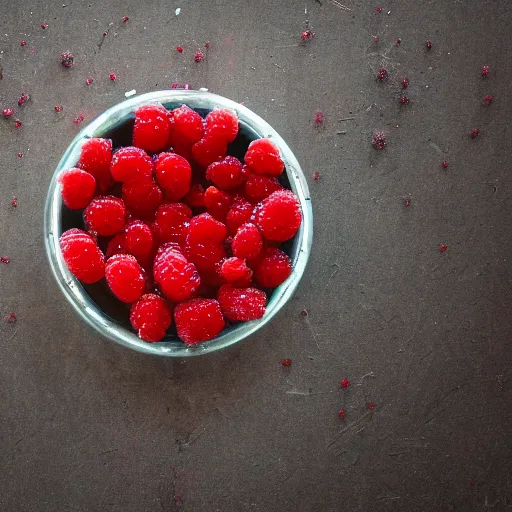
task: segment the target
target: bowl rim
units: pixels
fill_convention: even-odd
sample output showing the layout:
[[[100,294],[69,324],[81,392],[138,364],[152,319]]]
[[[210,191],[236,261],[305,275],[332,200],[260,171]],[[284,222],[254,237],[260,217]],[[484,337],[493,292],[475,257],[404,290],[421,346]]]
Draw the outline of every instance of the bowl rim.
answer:
[[[313,235],[313,217],[310,194],[306,179],[294,154],[284,140],[266,121],[243,105],[218,95],[203,91],[172,89],[141,94],[123,101],[106,110],[79,132],[65,151],[54,172],[49,186],[44,213],[44,240],[47,257],[54,277],[67,300],[84,321],[105,337],[121,345],[146,354],[181,358],[208,354],[238,343],[268,324],[294,293],[304,272],[311,251]],[[144,104],[186,104],[195,109],[221,107],[236,111],[240,122],[256,132],[259,137],[270,137],[280,149],[292,191],[298,196],[302,212],[303,220],[294,240],[292,260],[292,273],[289,278],[273,291],[264,316],[260,319],[235,325],[222,331],[219,335],[211,340],[192,346],[179,342],[164,342],[150,343],[140,340],[137,335],[116,323],[103,313],[89,297],[79,282],[69,271],[62,258],[59,242],[61,232],[60,217],[62,206],[58,176],[62,171],[76,165],[82,144],[89,138],[107,135],[115,126],[133,116],[133,112]]]

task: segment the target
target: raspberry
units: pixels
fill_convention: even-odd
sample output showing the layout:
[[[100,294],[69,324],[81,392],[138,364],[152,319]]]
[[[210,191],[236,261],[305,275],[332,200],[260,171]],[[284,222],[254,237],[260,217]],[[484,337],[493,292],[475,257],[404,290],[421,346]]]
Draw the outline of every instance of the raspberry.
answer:
[[[220,289],[218,295],[218,299],[222,312],[227,319],[234,322],[238,321],[242,322],[254,320],[261,318],[264,314],[266,306],[266,296],[264,292],[255,288],[237,288],[230,285],[223,285]]]
[[[274,192],[278,190],[282,190],[283,188],[279,183],[276,178],[266,177],[267,176],[250,175],[245,183],[245,194],[248,199],[256,203],[260,202]]]
[[[62,199],[64,203],[68,208],[76,210],[83,209],[87,206],[95,195],[96,185],[96,179],[90,174],[80,169],[73,168],[63,172],[59,177],[58,180],[62,187]]]
[[[236,158],[231,156],[227,156],[222,160],[209,165],[206,171],[206,178],[214,183],[219,189],[226,190],[230,190],[235,188],[243,182],[247,174],[247,169],[242,167],[242,163]]]
[[[235,257],[243,259],[254,259],[259,255],[263,247],[262,239],[259,231],[255,225],[250,223],[247,223],[240,226],[232,242],[232,250]]]
[[[84,211],[84,221],[88,229],[95,232],[101,236],[110,236],[122,231],[125,225],[126,213],[126,209],[123,201],[113,196],[104,196],[93,199]]]
[[[161,341],[165,336],[167,330],[170,326],[172,322],[172,318],[170,310],[165,300],[155,294],[144,294],[137,302],[132,305],[130,312],[130,322],[134,329],[138,332],[138,336],[144,341],[153,342]]]
[[[63,67],[68,68],[70,68],[73,64],[74,59],[73,55],[69,52],[62,52],[60,56],[61,63]]]
[[[149,220],[153,218],[158,207],[162,204],[163,194],[160,189],[152,179],[141,179],[141,180],[125,182],[122,186],[122,198],[128,210],[137,217],[145,220]]]
[[[157,152],[163,150],[166,146],[168,142],[171,128],[168,111],[162,105],[148,105],[138,108],[135,112],[135,122],[133,130],[133,145],[142,149],[148,152]]]
[[[215,220],[211,215],[207,213],[199,214],[191,220],[187,239],[189,243],[193,244],[207,242],[209,241],[219,243],[223,242],[227,236],[227,229],[225,225],[219,221]]]
[[[131,303],[139,299],[143,293],[145,285],[145,277],[144,272],[133,255],[119,254],[111,257],[107,262],[105,269],[105,275],[108,286],[114,295],[123,302],[127,303]]]
[[[70,272],[80,281],[88,284],[96,282],[103,278],[105,273],[105,259],[103,254],[91,236],[87,233],[81,230],[75,228],[67,231],[62,234],[60,238],[60,246],[64,260]]]
[[[254,174],[273,177],[279,176],[284,171],[284,164],[280,156],[279,150],[273,142],[266,138],[262,138],[251,142],[245,155],[245,162]]]
[[[215,109],[208,113],[205,120],[206,126],[206,134],[215,138],[216,139],[229,143],[234,141],[238,133],[239,127],[238,117],[234,111]]]
[[[227,281],[236,285],[242,284],[246,286],[250,283],[252,276],[252,270],[246,265],[245,261],[237,257],[226,258],[222,263],[220,272],[222,277]]]
[[[165,193],[167,198],[172,201],[177,201],[183,198],[190,190],[192,174],[192,170],[190,165],[185,158],[176,154],[169,154],[167,157],[159,158],[156,167],[156,180]]]
[[[238,229],[241,225],[246,223],[250,220],[254,207],[255,206],[243,198],[239,198],[234,201],[227,215],[226,220],[227,225],[229,229],[229,234],[235,235]]]
[[[114,153],[110,166],[110,171],[112,176],[115,181],[123,182],[141,180],[146,179],[151,177],[153,172],[153,161],[142,148],[130,147],[123,147]]]
[[[206,271],[211,272],[215,271],[217,266],[222,259],[226,257],[226,249],[222,243],[209,240],[193,243],[188,236],[187,238],[185,248],[185,252],[188,259],[202,272]]]
[[[154,155],[153,157],[155,169],[165,158],[176,154],[171,151],[167,151],[169,152],[162,152],[157,155]]]
[[[154,230],[160,242],[174,242],[182,246],[185,242],[185,238],[188,231],[189,224],[192,213],[189,207],[183,203],[162,204],[158,209],[155,216]]]
[[[189,145],[189,146],[199,141],[204,136],[204,125],[203,120],[199,114],[186,105],[182,105],[171,112],[171,136],[170,140],[172,146],[182,143]]]
[[[178,305],[175,310],[174,315],[178,336],[187,344],[193,344],[211,339],[217,335],[224,329],[225,323],[218,301],[213,299],[204,299],[198,298]]]
[[[163,294],[170,300],[174,302],[180,302],[189,299],[195,295],[200,285],[200,276],[194,264],[189,262],[182,253],[171,246],[167,246],[157,253],[153,268],[153,274],[155,282],[160,288]]]
[[[260,261],[256,267],[254,273],[254,280],[261,288],[274,288],[278,286],[290,276],[292,268],[290,259],[284,252],[277,248],[269,247],[262,252]]]
[[[212,163],[221,160],[226,156],[227,150],[227,143],[219,139],[207,135],[207,136],[196,143],[192,147],[192,154],[196,163],[202,167],[206,168]]]
[[[77,166],[92,175],[96,180],[99,189],[103,194],[109,189],[113,182],[110,172],[110,166],[112,158],[112,141],[108,139],[98,138],[91,138],[84,143],[82,147],[80,157]]]
[[[189,191],[185,197],[184,200],[186,204],[193,208],[200,208],[205,206],[205,201],[204,197],[205,193],[203,186],[199,184],[194,184],[196,185],[192,185]]]
[[[271,241],[283,242],[292,238],[300,227],[302,217],[299,203],[297,197],[290,190],[281,190],[273,193],[267,198],[257,205],[252,215],[251,220],[260,230],[264,238]]]
[[[110,241],[109,241],[107,246],[106,253],[107,259],[117,254],[126,254],[125,241],[125,233],[119,233],[114,235]]]
[[[208,213],[217,220],[224,222],[230,209],[231,201],[231,197],[226,193],[219,190],[215,186],[211,186],[204,192],[204,202]]]
[[[124,247],[127,253],[133,255],[137,260],[140,265],[145,266],[149,264],[151,259],[154,244],[153,241],[153,233],[148,225],[141,221],[134,221],[126,226],[125,230]]]

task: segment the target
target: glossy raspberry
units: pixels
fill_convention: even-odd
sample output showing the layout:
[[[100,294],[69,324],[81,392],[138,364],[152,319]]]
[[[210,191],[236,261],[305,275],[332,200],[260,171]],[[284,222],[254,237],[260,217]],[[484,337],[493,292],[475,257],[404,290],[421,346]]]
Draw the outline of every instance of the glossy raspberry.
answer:
[[[238,229],[241,225],[247,223],[251,219],[252,213],[254,209],[254,205],[248,201],[242,198],[237,198],[232,204],[227,215],[226,220],[230,235],[235,235]]]
[[[125,233],[118,233],[114,235],[108,243],[106,251],[106,257],[109,258],[117,254],[126,254],[125,241]]]
[[[126,209],[123,201],[113,196],[104,196],[93,199],[84,211],[84,221],[88,229],[95,232],[101,236],[110,236],[122,231],[125,225],[126,213]]]
[[[218,294],[218,299],[222,312],[226,319],[235,322],[239,321],[242,322],[254,320],[261,318],[264,314],[266,306],[266,296],[264,292],[255,288],[238,288],[228,284],[221,287]]]
[[[278,286],[290,276],[292,268],[290,259],[284,252],[277,248],[269,247],[262,252],[260,261],[256,267],[253,276],[256,283],[263,288],[274,288]]]
[[[145,277],[144,272],[138,263],[134,256],[126,254],[118,254],[111,257],[107,262],[105,269],[105,275],[108,286],[114,295],[123,302],[127,303],[131,303],[139,299],[143,293],[145,285]]]
[[[69,52],[62,52],[60,56],[60,60],[63,67],[68,68],[69,68],[73,65],[74,59],[73,55]]]
[[[125,236],[124,241],[124,247],[126,252],[134,256],[140,265],[147,266],[150,262],[154,246],[153,233],[148,225],[141,221],[134,221],[127,225],[124,231]]]
[[[208,213],[204,213],[194,217],[191,221],[189,229],[188,240],[192,244],[210,241],[220,243],[224,241],[228,234],[225,224],[215,219]]]
[[[231,190],[243,183],[248,173],[246,168],[243,168],[242,164],[236,157],[228,156],[221,160],[209,165],[206,171],[206,178],[214,183],[219,189],[226,190]]]
[[[216,242],[211,240],[207,240],[198,242],[191,242],[189,237],[187,237],[184,249],[187,258],[193,263],[194,263],[200,272],[216,272],[219,264],[226,256],[226,250],[224,244],[221,242]]]
[[[237,257],[232,257],[224,260],[221,265],[220,274],[225,280],[238,286],[243,283],[247,286],[250,282],[252,277],[252,271],[246,264],[244,260]]]
[[[193,184],[184,199],[184,202],[188,205],[193,208],[201,208],[205,206],[205,198],[204,200],[205,191],[203,186],[199,184]]]
[[[161,151],[167,146],[169,140],[171,128],[169,113],[162,105],[147,105],[139,108],[135,111],[135,122],[133,130],[133,145],[146,151],[153,153]]]
[[[177,201],[181,199],[187,194],[190,189],[191,184],[192,172],[191,166],[187,160],[181,156],[176,154],[170,154],[163,158],[158,157],[155,170],[156,180],[165,193],[167,199],[173,201]]]
[[[165,336],[167,330],[170,326],[172,322],[172,318],[170,309],[165,300],[155,294],[145,294],[136,302],[132,306],[130,312],[130,321],[134,329],[138,332],[138,336],[144,341],[153,342],[161,341]]]
[[[80,157],[77,166],[92,175],[96,180],[99,190],[103,193],[107,191],[113,183],[113,180],[110,173],[110,166],[112,158],[112,140],[101,138],[91,138],[84,143],[82,147]]]
[[[251,142],[245,155],[245,162],[251,171],[255,174],[265,176],[276,177],[283,173],[284,168],[284,164],[280,156],[279,150],[275,144],[270,140],[266,138],[262,138]]]
[[[243,259],[252,259],[257,257],[260,253],[263,247],[262,239],[259,231],[255,225],[250,223],[246,223],[239,227],[237,233],[234,237],[231,245],[234,256]]]
[[[203,120],[199,114],[186,105],[182,105],[171,112],[171,136],[170,141],[172,146],[184,143],[191,145],[199,141],[204,136],[204,124]]]
[[[95,195],[96,185],[96,181],[92,175],[78,168],[73,168],[63,172],[58,179],[62,187],[61,193],[63,202],[68,208],[77,210],[85,208],[90,202]]]
[[[179,304],[175,310],[174,315],[178,336],[187,344],[194,344],[212,339],[224,329],[225,323],[218,301],[213,299],[204,299],[198,298]]]
[[[142,148],[131,147],[123,147],[114,153],[110,166],[110,171],[112,176],[115,181],[123,182],[147,179],[152,177],[153,170],[153,161]]]
[[[179,251],[171,246],[169,246],[160,251],[156,254],[153,270],[153,275],[155,282],[160,288],[163,294],[170,300],[174,302],[180,302],[189,299],[195,295],[200,285],[200,276],[194,264],[189,262],[185,256]]]
[[[291,239],[295,234],[299,228],[302,218],[299,202],[294,193],[288,190],[282,190],[273,193],[255,207],[251,220],[260,230],[263,237],[270,241],[282,242]]]
[[[219,109],[215,109],[208,113],[205,120],[206,126],[206,134],[215,138],[216,139],[229,143],[234,141],[238,133],[239,127],[239,122],[236,113],[225,109],[221,110]]]
[[[60,238],[60,246],[64,260],[70,272],[79,280],[84,283],[88,284],[96,282],[103,278],[105,273],[105,259],[103,254],[91,236],[87,233],[81,230],[75,228],[67,231],[62,234]]]
[[[130,213],[139,218],[145,220],[152,220],[158,207],[162,204],[163,198],[163,193],[156,184],[153,179],[140,179],[142,180],[129,181],[122,184],[122,197],[126,207]]]
[[[227,143],[219,139],[207,135],[205,138],[203,138],[192,146],[192,154],[195,161],[198,165],[205,168],[209,166],[211,163],[222,160],[226,156],[227,150]]]
[[[192,213],[189,207],[183,203],[162,204],[158,209],[155,216],[155,221],[153,227],[159,242],[177,242],[180,246],[184,245]]]
[[[231,201],[230,195],[220,190],[213,186],[211,186],[204,192],[204,202],[208,213],[217,220],[224,222],[230,209]]]
[[[277,190],[281,190],[284,188],[279,183],[276,178],[254,175],[250,175],[244,185],[246,198],[256,203],[261,201]]]

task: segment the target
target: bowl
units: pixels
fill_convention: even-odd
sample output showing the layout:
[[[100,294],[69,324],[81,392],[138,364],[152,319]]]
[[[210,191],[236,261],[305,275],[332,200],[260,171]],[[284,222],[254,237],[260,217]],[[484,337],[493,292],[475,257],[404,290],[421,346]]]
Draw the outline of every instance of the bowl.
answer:
[[[225,348],[241,341],[265,326],[279,311],[293,294],[304,272],[311,250],[313,230],[311,201],[306,180],[292,151],[274,129],[260,117],[242,105],[218,95],[207,92],[186,90],[167,90],[148,93],[128,99],[109,109],[80,131],[65,152],[54,173],[49,188],[44,215],[44,236],[46,252],[52,272],[65,297],[83,320],[107,338],[119,344],[143,353],[169,357],[187,357],[210,353]],[[170,110],[184,104],[204,115],[215,107],[227,108],[237,112],[240,123],[240,135],[236,139],[246,146],[252,140],[262,137],[270,137],[279,148],[286,168],[283,177],[286,186],[297,195],[302,210],[303,220],[298,232],[283,248],[292,260],[292,272],[290,277],[272,292],[264,316],[257,320],[230,326],[212,340],[191,347],[176,338],[154,343],[147,343],[138,338],[118,310],[118,301],[108,294],[105,285],[83,285],[70,273],[63,259],[59,244],[61,232],[81,224],[81,212],[72,212],[63,205],[57,177],[64,170],[76,165],[83,144],[88,138],[95,137],[111,138],[114,146],[129,145],[135,110],[144,104],[160,103]]]

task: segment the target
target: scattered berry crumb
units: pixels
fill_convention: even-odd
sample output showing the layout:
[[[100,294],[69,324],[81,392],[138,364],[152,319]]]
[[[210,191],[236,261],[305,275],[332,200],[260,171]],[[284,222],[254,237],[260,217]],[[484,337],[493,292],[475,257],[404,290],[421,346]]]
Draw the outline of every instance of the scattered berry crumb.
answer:
[[[195,62],[197,63],[201,62],[204,58],[204,53],[200,50],[195,53],[194,58]]]
[[[79,125],[84,119],[84,115],[83,113],[79,113],[73,120],[73,122],[75,125]]]
[[[312,39],[315,35],[313,31],[309,29],[308,29],[301,34],[301,37],[302,41],[308,41]]]
[[[403,89],[406,89],[408,87],[409,83],[409,79],[407,77],[403,77],[400,82]]]
[[[377,74],[377,80],[381,82],[383,82],[387,80],[388,76],[388,72],[386,68],[382,67],[383,68],[380,68]]]
[[[400,46],[401,42],[401,38],[397,38],[396,41],[396,45],[399,46]]]
[[[183,87],[183,89],[188,90],[192,87],[188,84],[184,84]]]
[[[67,68],[71,68],[72,64],[73,66],[74,59],[73,55],[69,52],[62,52],[60,56],[61,63],[63,67]]]
[[[470,133],[470,137],[472,138],[476,138],[479,134],[479,130],[480,131],[478,128],[474,128]]]
[[[307,310],[303,310],[300,312],[300,316],[305,317],[309,316],[308,315],[308,314]]]
[[[6,322],[12,324],[16,323],[17,319],[17,317],[15,313],[13,312],[9,312],[4,318]]]
[[[113,72],[109,74],[109,77],[111,81],[114,81],[118,78],[117,77],[116,73],[113,73]]]
[[[494,96],[490,95],[486,95],[483,100],[488,105],[489,105],[493,102],[494,98]]]
[[[14,110],[11,108],[5,108],[2,110],[2,114],[4,118],[8,118],[12,116],[14,114]]]
[[[179,88],[179,83],[175,82],[174,81],[171,85],[171,89],[175,89]]]
[[[445,160],[443,160],[441,164],[443,169],[447,169],[448,167],[448,162]]]
[[[374,132],[372,142],[373,146],[378,150],[381,150],[385,148],[387,144],[387,140],[385,135],[383,132],[377,131],[378,132]]]
[[[373,402],[368,402],[367,405],[367,409],[370,410],[375,410],[376,406]]]
[[[425,45],[427,49],[427,50],[431,50],[432,46],[432,42],[429,40],[427,40],[425,44]]]
[[[314,181],[319,181],[320,177],[320,173],[317,171],[316,170],[313,174],[313,177]]]
[[[26,46],[27,45],[27,41],[23,40],[20,42],[20,43],[22,47]]]
[[[382,7],[376,7],[375,9],[377,12],[381,12],[382,11]]]
[[[16,155],[20,158],[24,157],[22,156],[24,155],[20,152]]]
[[[55,105],[54,108],[55,112],[62,112],[63,110],[63,106],[59,105]]]
[[[125,23],[129,21],[129,17],[127,16],[123,16],[122,20],[124,24]]]
[[[0,263],[9,264],[10,262],[10,258],[2,256],[1,258],[0,256]]]
[[[94,79],[90,77],[86,79],[86,85],[91,85],[94,81]]]
[[[408,97],[403,95],[404,96],[401,96],[399,101],[400,101],[401,104],[408,104],[410,100],[409,99]]]
[[[482,68],[481,73],[482,77],[484,77],[484,78],[488,76],[490,72],[490,67],[488,65],[484,65]]]
[[[16,128],[20,128],[22,126],[22,122],[19,120],[15,120],[15,126]]]
[[[406,197],[403,201],[404,206],[407,208],[411,206],[411,199],[407,198]]]
[[[346,412],[344,409],[340,409],[338,412],[338,416],[341,421],[343,421],[345,420],[345,416]]]
[[[106,31],[104,32],[103,33],[103,37],[106,37],[108,34],[108,32]]]
[[[447,251],[448,246],[444,244],[440,244],[439,247],[440,252],[443,253]]]
[[[342,389],[343,388],[348,388],[350,385],[351,384],[349,380],[345,379],[342,379],[340,383]]]
[[[16,208],[18,205],[18,201],[16,197],[13,197],[11,202],[11,206],[14,208]]]
[[[373,35],[372,37],[373,39],[373,41],[376,45],[379,41],[379,36],[377,35]]]
[[[285,359],[281,361],[281,365],[284,367],[290,367],[292,364],[292,360],[290,359]]]
[[[49,26],[45,23],[43,23],[42,25],[41,23],[41,28],[44,29],[45,29]]]
[[[176,49],[178,53],[182,53],[183,51],[183,50],[182,46],[177,46]]]
[[[205,48],[208,48],[206,49],[210,48],[211,44],[208,40],[205,44]]]
[[[324,120],[324,116],[323,112],[319,111],[317,111],[314,118],[314,124],[318,126],[323,124]]]
[[[24,92],[23,91],[19,99],[18,100],[18,105],[21,106],[25,103],[30,99],[28,94]]]

